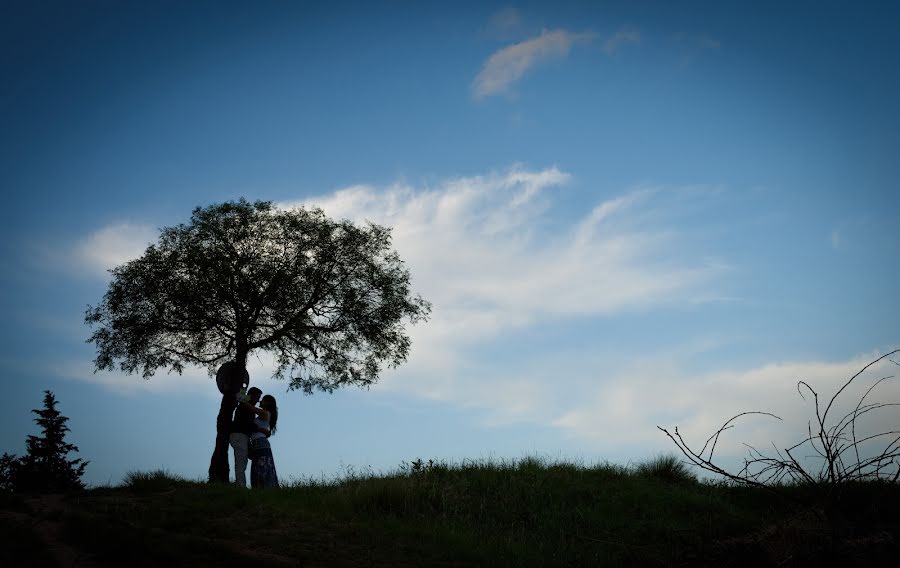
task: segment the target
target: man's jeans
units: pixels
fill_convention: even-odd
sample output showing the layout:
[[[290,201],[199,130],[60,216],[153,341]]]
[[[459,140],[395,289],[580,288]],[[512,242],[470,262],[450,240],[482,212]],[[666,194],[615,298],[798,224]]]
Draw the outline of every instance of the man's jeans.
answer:
[[[249,435],[242,433],[231,433],[229,439],[230,444],[234,452],[234,463],[235,483],[239,486],[246,487],[246,469],[248,461],[249,445]]]

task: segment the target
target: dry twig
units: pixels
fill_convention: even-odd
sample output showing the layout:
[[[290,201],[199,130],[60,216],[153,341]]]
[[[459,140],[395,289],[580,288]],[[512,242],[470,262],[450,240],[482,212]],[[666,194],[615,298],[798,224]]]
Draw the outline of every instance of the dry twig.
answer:
[[[787,481],[798,483],[824,483],[834,487],[850,482],[879,480],[895,483],[900,479],[900,431],[890,430],[859,438],[857,434],[857,420],[870,412],[900,406],[900,403],[865,403],[866,398],[882,383],[894,376],[882,377],[867,389],[853,410],[844,415],[831,427],[826,426],[828,416],[838,396],[868,368],[885,359],[896,365],[900,364],[888,357],[900,352],[898,348],[870,362],[843,384],[829,400],[823,411],[820,406],[819,395],[807,382],[800,380],[797,385],[798,394],[806,401],[803,388],[812,396],[815,407],[815,432],[810,419],[807,437],[793,446],[781,450],[773,443],[774,455],[768,455],[747,444],[748,454],[740,471],[733,474],[716,463],[714,453],[720,437],[724,431],[733,428],[736,419],[749,415],[762,415],[782,420],[769,412],[753,411],[739,413],[728,420],[708,438],[699,451],[688,445],[676,427],[673,433],[657,425],[675,444],[690,463],[704,470],[746,485],[767,487]],[[803,466],[793,453],[804,446],[811,448],[821,461],[821,467],[815,472],[809,465]],[[894,437],[881,451],[868,458],[860,454],[860,445],[890,436]]]

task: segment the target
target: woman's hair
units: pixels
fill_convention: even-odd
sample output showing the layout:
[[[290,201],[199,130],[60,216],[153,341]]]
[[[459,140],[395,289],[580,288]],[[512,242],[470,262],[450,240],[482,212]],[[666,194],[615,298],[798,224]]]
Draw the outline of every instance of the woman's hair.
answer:
[[[270,414],[269,423],[271,434],[275,434],[278,415],[278,410],[276,400],[272,395],[264,395],[261,400],[261,406],[264,406],[269,413]]]

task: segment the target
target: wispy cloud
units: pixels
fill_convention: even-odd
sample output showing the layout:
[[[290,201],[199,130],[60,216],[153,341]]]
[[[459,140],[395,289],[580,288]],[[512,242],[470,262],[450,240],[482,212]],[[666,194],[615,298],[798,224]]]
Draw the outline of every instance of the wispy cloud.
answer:
[[[492,54],[487,60],[473,82],[471,87],[473,98],[480,99],[506,92],[511,85],[523,77],[529,70],[546,61],[565,58],[574,44],[591,42],[595,35],[589,32],[575,33],[560,29],[551,31],[545,30],[537,37],[505,47]]]
[[[680,66],[687,67],[698,57],[704,52],[717,51],[723,46],[720,40],[708,35],[694,33],[680,32],[674,35],[674,40],[680,52]]]
[[[628,368],[617,371],[572,394],[569,408],[553,421],[556,426],[597,447],[608,445],[612,431],[618,443],[645,444],[667,447],[670,442],[655,428],[658,424],[671,430],[676,425],[687,441],[700,445],[728,419],[744,411],[762,411],[774,413],[783,420],[757,415],[746,416],[723,435],[717,447],[723,455],[742,456],[746,449],[744,442],[765,450],[773,444],[782,449],[801,441],[807,433],[807,420],[815,421],[815,408],[808,392],[805,400],[798,394],[797,383],[803,379],[818,392],[822,410],[846,381],[880,355],[873,352],[838,361],[804,360],[773,362],[747,368],[727,369],[696,375],[689,373],[678,363],[650,354]],[[849,386],[836,401],[828,417],[829,425],[853,409],[862,395],[880,378],[898,374],[899,369],[887,359],[869,369]],[[872,413],[859,421],[860,432],[889,431],[896,422],[897,410],[888,408],[880,413]],[[880,385],[867,402],[900,402],[900,382],[888,381]]]
[[[487,30],[490,34],[499,38],[505,38],[520,31],[523,25],[523,21],[520,13],[515,7],[507,6],[500,9],[493,14],[489,20]]]
[[[78,240],[71,246],[51,254],[50,260],[56,268],[102,278],[108,277],[107,270],[141,255],[149,244],[155,241],[158,236],[158,231],[150,225],[131,223],[117,223],[99,229]]]
[[[418,188],[403,184],[383,188],[356,186],[339,190],[331,194],[295,203],[320,206],[331,216],[359,221],[367,219],[393,227],[394,244],[411,268],[418,285],[435,301],[458,310],[477,305],[479,314],[510,315],[510,320],[535,318],[545,314],[604,314],[634,307],[683,299],[719,270],[702,261],[672,262],[676,238],[670,227],[641,225],[641,218],[654,209],[655,188],[638,188],[600,202],[581,218],[553,231],[542,228],[555,221],[548,212],[553,200],[547,191],[566,185],[571,176],[555,167],[534,171],[517,166],[505,172],[446,180],[436,187]]]
[[[673,205],[664,191],[641,187],[600,201],[579,218],[560,220],[553,215],[554,194],[568,183],[572,176],[554,167],[538,170],[516,167],[501,173],[449,179],[434,186],[418,188],[402,184],[386,187],[354,186],[312,199],[280,204],[285,208],[300,204],[321,206],[330,216],[358,221],[368,220],[393,227],[394,245],[411,270],[414,288],[435,305],[430,322],[411,329],[413,348],[409,363],[383,380],[382,388],[394,388],[432,398],[479,406],[486,400],[507,417],[543,400],[546,383],[536,379],[530,388],[511,377],[507,386],[502,376],[474,378],[478,388],[461,387],[471,373],[469,349],[500,337],[506,332],[561,319],[599,317],[666,304],[689,304],[697,297],[707,297],[715,288],[712,284],[725,267],[683,254],[677,233],[664,220]],[[491,400],[485,392],[507,392],[502,401]],[[465,392],[480,393],[473,400],[459,395]]]
[[[571,350],[529,353],[527,369],[512,369],[478,358],[475,352],[517,330],[538,329],[549,323],[588,318],[600,319],[630,310],[691,303],[721,292],[717,283],[729,268],[685,247],[671,218],[720,192],[685,188],[639,187],[602,199],[580,216],[563,225],[554,223],[554,197],[572,178],[557,168],[530,170],[518,166],[506,172],[447,180],[432,187],[416,188],[405,184],[387,187],[355,186],[303,202],[322,206],[330,215],[357,220],[368,219],[394,227],[395,246],[411,269],[415,289],[434,302],[433,319],[412,329],[413,351],[408,365],[386,374],[376,391],[411,394],[480,410],[486,424],[530,423],[554,428],[581,441],[586,450],[602,451],[625,442],[659,450],[671,449],[656,425],[675,426],[694,438],[707,435],[733,414],[747,410],[766,410],[783,416],[784,422],[748,421],[745,428],[723,443],[722,450],[740,456],[744,443],[787,442],[804,429],[808,409],[796,394],[796,380],[805,379],[821,392],[830,393],[873,357],[869,353],[843,361],[790,360],[699,373],[691,371],[690,359],[700,349],[716,349],[703,342],[670,352],[648,350],[639,356]],[[900,399],[896,385],[887,385],[883,394]],[[857,387],[848,392],[847,401],[860,392]],[[868,377],[855,386],[867,389]]]
[[[604,53],[611,56],[619,50],[623,46],[631,44],[639,44],[641,40],[640,34],[637,30],[631,29],[621,29],[604,41],[603,48]]]

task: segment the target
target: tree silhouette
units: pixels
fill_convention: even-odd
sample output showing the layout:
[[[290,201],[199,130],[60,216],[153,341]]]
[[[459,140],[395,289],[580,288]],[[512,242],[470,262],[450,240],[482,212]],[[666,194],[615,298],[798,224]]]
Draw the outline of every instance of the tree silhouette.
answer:
[[[181,373],[185,365],[203,365],[212,373],[219,367],[223,397],[217,422],[217,440],[209,471],[211,481],[228,481],[227,426],[235,405],[234,390],[247,381],[246,358],[254,349],[270,353],[275,360],[274,378],[290,377],[290,389],[331,391],[346,385],[367,386],[375,383],[384,364],[394,367],[405,361],[411,345],[403,324],[427,319],[431,304],[410,292],[410,273],[391,246],[390,229],[371,223],[358,227],[348,220],[333,221],[319,209],[278,210],[271,202],[238,200],[194,209],[190,223],[162,229],[158,242],[148,247],[142,256],[111,270],[112,280],[101,304],[87,308],[85,322],[96,327],[88,341],[96,344],[95,370],[120,370],[148,378],[161,368]]]
[[[5,489],[28,492],[53,492],[77,490],[85,488],[81,478],[88,463],[81,459],[67,460],[68,453],[78,452],[77,446],[65,442],[65,434],[71,430],[66,426],[68,418],[60,414],[56,407],[57,402],[53,393],[46,389],[44,399],[44,409],[31,411],[39,416],[33,420],[42,428],[42,436],[28,435],[26,442],[27,454],[22,458],[5,453],[0,460],[0,485]]]

